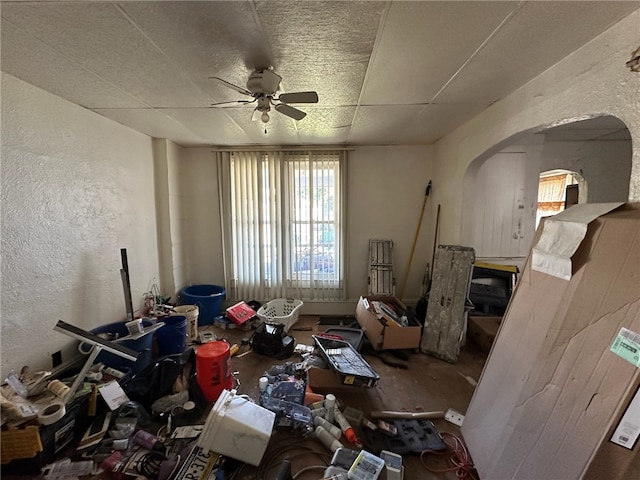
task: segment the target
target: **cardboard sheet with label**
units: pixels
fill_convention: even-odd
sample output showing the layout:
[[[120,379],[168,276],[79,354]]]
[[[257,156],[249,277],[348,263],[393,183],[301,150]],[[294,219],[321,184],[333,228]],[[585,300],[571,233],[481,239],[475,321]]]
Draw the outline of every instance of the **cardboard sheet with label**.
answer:
[[[640,402],[637,391],[640,380],[640,203],[577,205],[545,222],[536,234],[533,248],[502,322],[500,329],[465,417],[462,432],[481,479],[617,479],[640,478]]]

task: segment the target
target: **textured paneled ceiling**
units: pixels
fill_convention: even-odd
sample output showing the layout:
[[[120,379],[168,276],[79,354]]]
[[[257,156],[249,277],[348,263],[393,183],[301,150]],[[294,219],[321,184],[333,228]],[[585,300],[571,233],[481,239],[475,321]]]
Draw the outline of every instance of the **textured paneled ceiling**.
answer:
[[[361,1],[237,0],[231,1],[54,2],[1,1],[1,63],[2,71],[153,137],[167,138],[181,145],[331,145],[430,144],[549,68],[640,6],[639,1],[467,1]],[[268,124],[250,120],[256,103],[215,106],[211,104],[252,99],[208,78],[214,75],[245,89],[251,71],[270,67],[281,76],[280,93],[315,90],[320,98],[317,104],[295,104],[308,115],[298,122],[272,109]]]

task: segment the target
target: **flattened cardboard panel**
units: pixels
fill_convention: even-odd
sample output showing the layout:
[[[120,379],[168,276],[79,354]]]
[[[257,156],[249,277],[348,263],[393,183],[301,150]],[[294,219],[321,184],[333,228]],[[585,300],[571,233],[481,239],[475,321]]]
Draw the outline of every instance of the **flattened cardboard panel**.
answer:
[[[462,432],[481,478],[508,480],[582,478],[611,434],[612,429],[626,408],[625,401],[640,378],[640,369],[609,351],[610,345],[622,326],[638,332],[640,323],[640,205],[627,205],[590,223],[585,238],[574,255],[580,265],[568,282],[532,269],[530,256],[502,322],[500,330],[466,415]],[[638,454],[619,447],[628,454],[617,453],[625,465],[633,464],[632,456]],[[605,475],[609,479],[631,477]]]
[[[640,478],[640,442],[636,442],[632,452],[629,452],[612,442],[604,442],[597,452],[589,466],[583,480],[601,480],[606,478],[617,479],[629,479]],[[634,394],[640,387],[640,379],[635,382],[635,384],[623,402],[626,406],[630,403]],[[609,432],[606,437],[611,438],[613,432],[617,426],[618,422],[614,422]]]

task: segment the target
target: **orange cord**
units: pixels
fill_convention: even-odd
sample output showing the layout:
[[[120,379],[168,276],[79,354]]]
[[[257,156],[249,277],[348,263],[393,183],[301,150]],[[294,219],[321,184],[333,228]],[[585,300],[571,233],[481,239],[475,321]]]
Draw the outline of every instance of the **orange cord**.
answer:
[[[442,432],[442,437],[445,444],[448,448],[442,451],[428,450],[423,450],[420,455],[420,461],[425,469],[433,473],[438,473],[455,472],[457,477],[461,479],[465,479],[469,478],[473,480],[478,480],[473,462],[463,441],[458,437],[452,434],[446,432]],[[452,467],[437,469],[427,466],[424,458],[427,454],[442,455],[449,455],[448,460],[453,465]]]

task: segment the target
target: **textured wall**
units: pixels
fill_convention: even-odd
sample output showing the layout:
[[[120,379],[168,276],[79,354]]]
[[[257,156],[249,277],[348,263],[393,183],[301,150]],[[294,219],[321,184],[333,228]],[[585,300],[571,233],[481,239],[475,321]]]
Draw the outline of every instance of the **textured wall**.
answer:
[[[432,148],[427,146],[389,147],[358,147],[349,152],[349,164],[347,194],[348,217],[350,236],[348,247],[348,290],[351,299],[341,304],[337,302],[331,304],[306,302],[304,312],[319,314],[352,314],[359,296],[368,292],[368,241],[373,238],[393,239],[394,243],[394,271],[399,285],[407,274],[407,265],[432,167]],[[208,148],[191,148],[184,150],[182,183],[186,202],[186,219],[190,277],[188,283],[204,283],[223,284],[224,276],[215,154]],[[414,302],[419,296],[424,269],[431,256],[431,246],[434,219],[425,213],[411,268],[408,275],[404,297]]]
[[[546,142],[542,153],[540,170],[544,171],[559,168],[580,173],[587,183],[587,203],[625,201],[629,196],[629,181],[631,174],[631,166],[632,146],[630,141],[591,141],[589,142]]]
[[[150,138],[97,115],[7,75],[2,74],[2,212],[1,357],[2,379],[9,371],[29,364],[32,370],[51,369],[51,353],[62,349],[64,361],[75,355],[77,342],[52,329],[59,319],[87,329],[124,319],[125,310],[120,273],[120,248],[127,248],[135,308],[158,271],[152,152]]]
[[[640,201],[640,101],[640,74],[631,72],[624,64],[640,43],[640,11],[637,11],[512,94],[501,100],[436,144],[435,180],[441,187],[434,195],[434,203],[443,203],[441,239],[448,244],[460,242],[462,227],[462,196],[458,194],[467,168],[477,157],[488,157],[499,150],[515,136],[541,126],[552,126],[558,122],[598,115],[614,115],[626,124],[631,134],[633,147],[628,199],[632,201]]]

